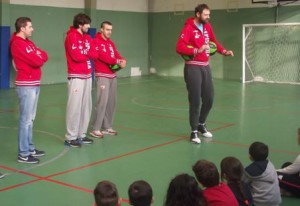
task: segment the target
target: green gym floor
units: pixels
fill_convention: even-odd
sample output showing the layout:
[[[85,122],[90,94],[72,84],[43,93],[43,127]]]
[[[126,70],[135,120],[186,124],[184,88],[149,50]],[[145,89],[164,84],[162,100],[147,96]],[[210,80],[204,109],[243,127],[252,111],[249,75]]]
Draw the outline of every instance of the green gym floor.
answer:
[[[98,181],[109,180],[115,183],[123,200],[123,205],[128,205],[127,187],[135,180],[144,179],[150,183],[154,192],[154,206],[162,206],[170,179],[181,173],[193,174],[191,167],[198,159],[207,159],[214,162],[218,167],[221,160],[227,156],[237,156],[245,166],[249,164],[248,153],[248,146],[255,141],[261,141],[268,144],[270,150],[269,158],[277,168],[285,161],[293,161],[299,152],[299,147],[296,140],[300,113],[299,107],[300,95],[300,85],[261,84],[257,83],[244,85],[239,82],[231,81],[215,80],[215,101],[207,123],[208,128],[212,131],[214,136],[212,141],[196,145],[189,142],[188,104],[186,88],[182,77],[163,77],[149,76],[147,77],[123,78],[118,79],[118,101],[114,124],[114,128],[120,133],[116,137],[106,136],[102,139],[96,139],[93,145],[85,145],[81,148],[68,148],[63,145],[65,129],[65,112],[67,97],[67,84],[48,85],[42,86],[39,101],[37,115],[34,125],[34,141],[37,148],[46,151],[46,156],[41,158],[41,164],[35,165],[17,163],[17,143],[18,103],[14,89],[0,90],[0,172],[6,174],[5,178],[0,180],[0,205],[19,206],[29,206],[36,205],[51,206],[55,205],[92,206],[94,201],[92,192]],[[283,198],[282,206],[299,206],[300,199],[290,198]]]

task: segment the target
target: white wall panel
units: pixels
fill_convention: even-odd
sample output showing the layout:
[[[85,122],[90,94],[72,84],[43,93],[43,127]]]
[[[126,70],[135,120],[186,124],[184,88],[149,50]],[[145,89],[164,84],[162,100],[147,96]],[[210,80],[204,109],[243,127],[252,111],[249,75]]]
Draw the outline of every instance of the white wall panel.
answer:
[[[268,5],[262,4],[253,4],[252,5],[251,0],[200,0],[149,0],[150,4],[149,9],[150,12],[163,12],[178,11],[182,8],[182,11],[193,11],[196,6],[197,5],[201,3],[205,3],[212,9],[230,9],[243,8],[264,7],[268,7]]]
[[[73,8],[84,8],[84,0],[10,0],[11,5],[12,4],[27,5],[44,6],[58,7]]]
[[[123,11],[144,12],[148,12],[148,0],[97,0],[97,9],[100,10],[104,10]]]

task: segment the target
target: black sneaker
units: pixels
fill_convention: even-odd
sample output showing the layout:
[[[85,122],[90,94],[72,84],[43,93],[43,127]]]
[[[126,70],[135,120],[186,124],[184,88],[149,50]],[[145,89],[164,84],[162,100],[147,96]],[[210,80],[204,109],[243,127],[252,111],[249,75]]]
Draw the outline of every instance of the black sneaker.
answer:
[[[16,160],[20,163],[24,163],[35,164],[39,163],[39,159],[36,158],[30,155],[25,157],[24,157],[20,155],[18,155],[18,160]]]
[[[30,151],[30,155],[34,157],[41,157],[45,155],[45,152],[44,151],[40,151],[35,149],[36,150]]]
[[[91,144],[95,141],[87,137],[83,137],[85,138],[80,138],[79,141],[80,141],[84,144]]]
[[[192,132],[190,136],[190,141],[196,144],[200,144],[201,142],[201,140],[198,136],[197,132]]]
[[[0,179],[4,178],[6,176],[4,174],[0,173]]]
[[[209,138],[213,137],[212,133],[207,130],[206,125],[207,124],[199,124],[198,126],[198,130],[202,135],[203,136],[207,138]]]
[[[65,140],[64,144],[67,146],[73,147],[76,148],[80,148],[81,147],[81,143],[77,140]]]

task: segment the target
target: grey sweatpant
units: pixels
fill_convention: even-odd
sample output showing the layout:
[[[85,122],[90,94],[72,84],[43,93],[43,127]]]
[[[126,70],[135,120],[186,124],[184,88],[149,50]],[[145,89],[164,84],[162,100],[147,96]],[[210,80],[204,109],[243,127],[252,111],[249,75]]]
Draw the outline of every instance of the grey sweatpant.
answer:
[[[66,111],[66,123],[67,131],[65,136],[67,140],[74,140],[78,138],[82,138],[86,137],[86,133],[89,125],[90,115],[91,117],[92,101],[91,93],[92,83],[92,78],[86,79],[73,78],[73,79],[68,80],[68,99]]]
[[[117,78],[110,79],[108,78],[100,77],[96,77],[96,84],[97,90],[95,108],[95,114],[93,124],[93,130],[103,130],[112,128],[113,118],[114,116],[116,103],[117,99],[116,95],[117,89]]]
[[[192,132],[193,131],[197,130],[199,123],[205,123],[208,115],[213,104],[214,92],[213,82],[210,67],[208,66],[204,66],[185,64],[184,71],[184,77],[186,85],[188,91],[189,107],[189,119]],[[200,103],[202,108],[200,110]],[[202,100],[202,105],[201,102]]]

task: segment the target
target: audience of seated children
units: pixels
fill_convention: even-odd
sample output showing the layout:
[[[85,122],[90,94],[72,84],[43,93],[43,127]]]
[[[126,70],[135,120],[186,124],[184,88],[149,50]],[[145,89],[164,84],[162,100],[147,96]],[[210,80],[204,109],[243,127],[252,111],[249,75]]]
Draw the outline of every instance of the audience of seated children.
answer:
[[[143,180],[139,180],[134,182],[129,186],[128,191],[129,200],[129,204],[133,206],[150,206],[153,202],[153,192],[151,187],[150,184]]]
[[[100,181],[96,186],[94,190],[95,205],[98,206],[120,206],[121,204],[121,198],[119,198],[119,195],[116,186],[112,182],[108,181]]]
[[[194,177],[187,174],[179,174],[181,175],[177,175],[174,179],[172,179],[169,185],[165,199],[165,201],[164,206],[205,206],[206,204],[203,195],[202,191]]]
[[[255,142],[250,145],[249,149],[249,153],[250,159],[253,162],[248,166],[245,169],[244,181],[249,184],[253,197],[253,201],[256,206],[278,206],[281,202],[281,198],[280,194],[279,183],[277,177],[276,171],[272,163],[267,159],[268,155],[268,146],[261,142]]]
[[[233,157],[226,157],[221,161],[220,165],[221,169],[221,179],[226,181],[229,187],[235,196],[239,204],[239,206],[249,206],[253,205],[253,198],[248,184],[244,183],[242,180],[242,178],[244,174],[244,168],[241,162],[237,158]]]
[[[279,181],[279,185],[281,189],[281,194],[283,195],[294,196],[300,198],[300,153],[296,158],[293,163],[289,162],[287,162],[283,164],[282,169],[278,169],[277,172]],[[300,145],[300,127],[298,130],[298,145]]]
[[[205,188],[203,191],[204,196],[208,205],[209,206],[237,206],[239,205],[234,195],[230,189],[225,183],[221,182],[220,181],[220,177],[219,173],[215,164],[209,161],[205,160],[200,160],[196,162],[192,168],[199,183]]]

